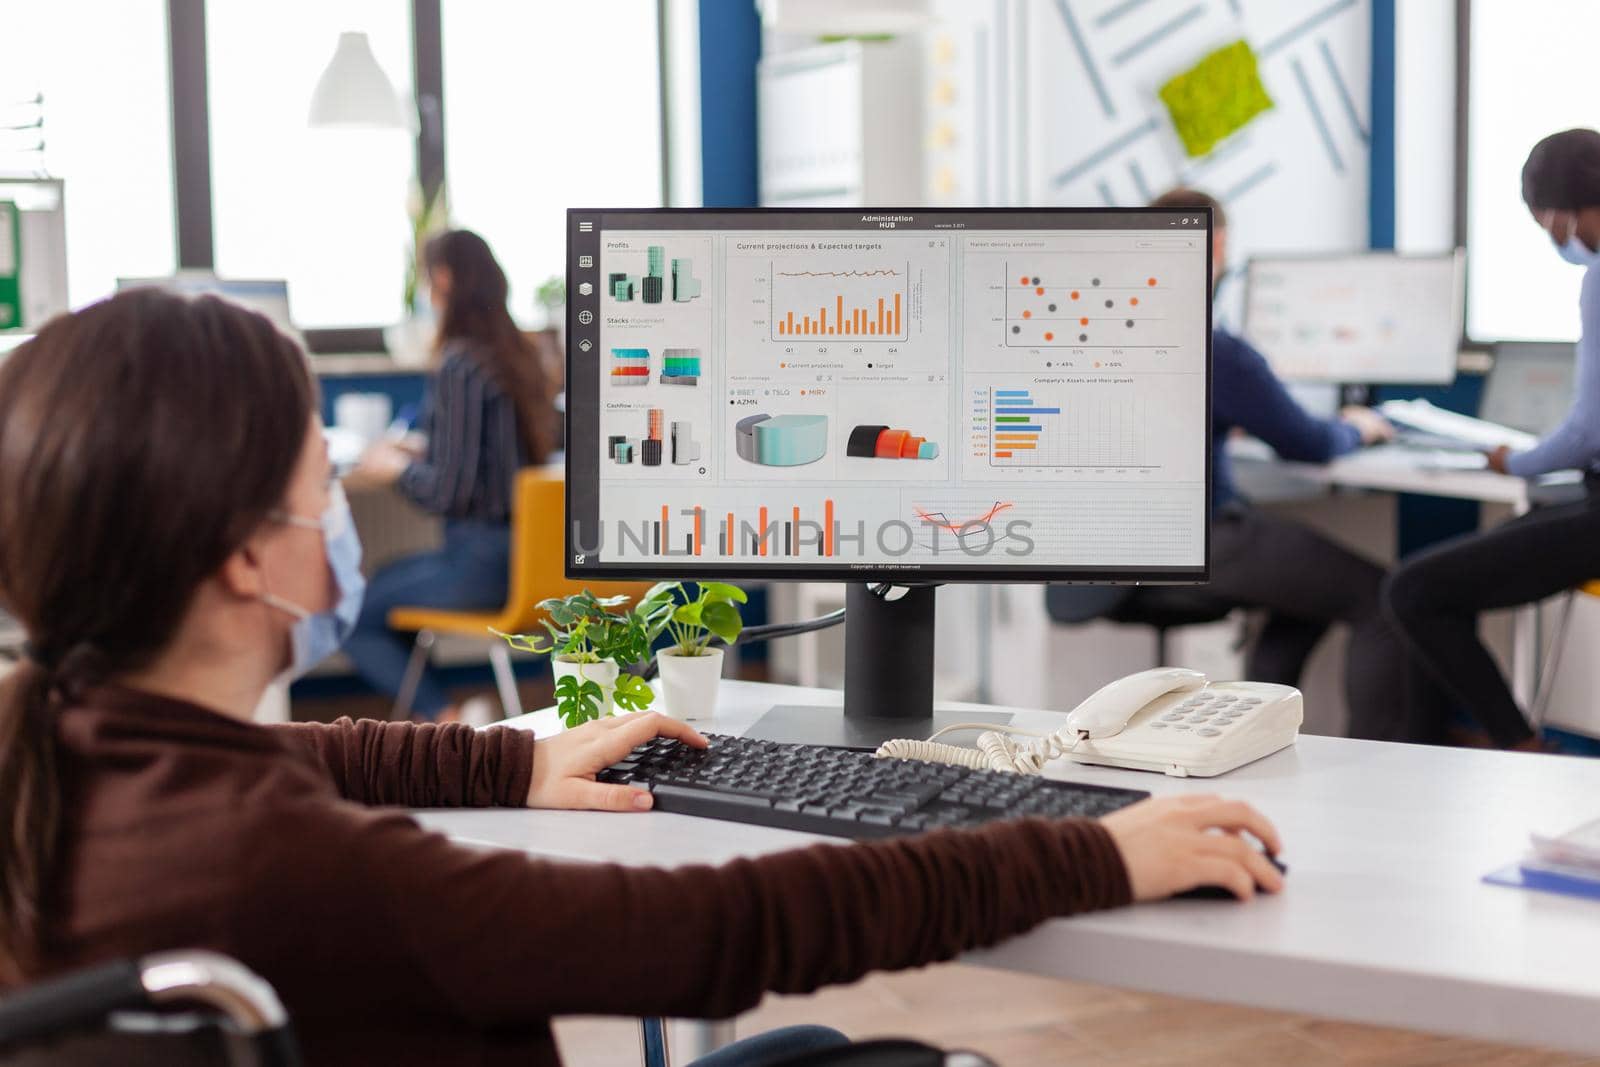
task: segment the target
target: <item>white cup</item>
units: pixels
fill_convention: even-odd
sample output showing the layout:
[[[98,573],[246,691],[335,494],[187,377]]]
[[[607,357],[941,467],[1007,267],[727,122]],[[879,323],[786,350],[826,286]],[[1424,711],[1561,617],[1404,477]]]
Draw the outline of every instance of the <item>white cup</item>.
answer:
[[[364,442],[370,444],[380,439],[386,432],[392,419],[392,401],[387,395],[380,393],[345,393],[336,398],[334,407],[335,425],[360,436]]]

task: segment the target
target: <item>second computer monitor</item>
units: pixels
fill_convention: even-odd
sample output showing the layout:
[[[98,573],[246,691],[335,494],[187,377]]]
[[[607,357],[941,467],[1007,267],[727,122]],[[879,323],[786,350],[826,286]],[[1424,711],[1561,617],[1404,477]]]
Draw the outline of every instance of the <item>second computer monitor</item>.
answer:
[[[874,210],[574,211],[569,214],[568,573],[590,579],[667,576],[877,581],[1206,580],[1209,459],[1209,214],[1192,210]]]
[[[1461,254],[1420,255],[1371,252],[1321,256],[1253,258],[1249,263],[1244,318],[1245,337],[1262,351],[1278,375],[1293,382],[1444,384],[1453,380],[1463,331],[1464,269]]]

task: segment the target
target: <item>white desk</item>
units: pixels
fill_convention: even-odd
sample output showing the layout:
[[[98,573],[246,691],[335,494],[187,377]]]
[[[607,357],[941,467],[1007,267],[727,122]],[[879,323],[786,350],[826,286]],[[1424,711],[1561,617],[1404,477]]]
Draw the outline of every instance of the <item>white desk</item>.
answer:
[[[1062,777],[1142,788],[1158,793],[1219,791],[1257,804],[1282,830],[1290,872],[1286,893],[1247,905],[1208,901],[1174,901],[1048,923],[1029,934],[969,958],[978,964],[1161,993],[1510,1042],[1594,1052],[1600,1043],[1600,903],[1481,885],[1480,877],[1521,855],[1531,828],[1558,830],[1600,814],[1600,761],[1305,737],[1296,747],[1216,780],[1178,780],[1138,772],[1072,767]],[[476,810],[420,813],[423,823],[466,843],[571,859],[671,865],[760,855],[823,840],[809,835],[680,816]],[[725,681],[717,716],[700,728],[738,734],[775,702],[839,706],[837,692]],[[512,724],[546,733],[556,725],[548,709]],[[1044,727],[1060,719],[1054,713],[1018,711],[1018,725]]]
[[[1293,463],[1272,459],[1270,450],[1254,440],[1228,445],[1243,481],[1252,479],[1251,468],[1270,468],[1296,480],[1318,486],[1437,496],[1508,506],[1516,516],[1529,510],[1529,488],[1527,480],[1486,470],[1459,470],[1425,466],[1426,454],[1394,447],[1357,451],[1325,464]],[[1512,628],[1510,685],[1514,696],[1524,710],[1531,708],[1538,682],[1538,605],[1529,605],[1515,611]]]

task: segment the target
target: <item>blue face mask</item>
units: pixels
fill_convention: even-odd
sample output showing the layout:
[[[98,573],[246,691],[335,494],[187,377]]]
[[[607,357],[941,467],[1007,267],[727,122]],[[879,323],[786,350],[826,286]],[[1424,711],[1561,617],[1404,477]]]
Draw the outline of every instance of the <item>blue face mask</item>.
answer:
[[[1562,245],[1557,246],[1558,253],[1563,259],[1572,264],[1587,267],[1600,263],[1600,251],[1591,250],[1573,231]]]
[[[332,610],[316,613],[269,593],[262,594],[262,601],[293,616],[296,620],[291,634],[292,656],[287,675],[290,680],[300,677],[338,650],[353,630],[361,609],[366,583],[360,569],[362,551],[347,498],[340,484],[334,483],[330,491],[329,506],[320,520],[278,512],[271,517],[283,524],[322,531],[328,563],[339,593]]]

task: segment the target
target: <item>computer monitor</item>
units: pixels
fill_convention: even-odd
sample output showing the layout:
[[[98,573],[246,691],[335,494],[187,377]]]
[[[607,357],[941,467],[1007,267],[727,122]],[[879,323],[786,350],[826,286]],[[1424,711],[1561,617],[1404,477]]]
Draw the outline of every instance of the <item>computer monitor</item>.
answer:
[[[1556,429],[1565,418],[1573,403],[1575,375],[1575,349],[1572,343],[1503,342],[1495,346],[1493,365],[1486,379],[1479,414],[1483,419],[1542,437]]]
[[[1277,374],[1286,380],[1362,384],[1445,384],[1453,381],[1463,332],[1464,260],[1459,252],[1430,255],[1405,255],[1388,252],[1365,252],[1339,255],[1253,258],[1248,265],[1243,326],[1246,338],[1264,354]]]
[[[882,720],[899,737],[932,709],[932,585],[944,582],[1204,582],[1208,576],[1210,458],[1210,216],[1204,211],[1112,209],[966,210],[964,209],[572,210],[568,218],[567,573],[577,579],[668,577],[847,582],[846,717]],[[867,585],[915,587],[897,601],[872,594]]]
[[[117,290],[158,286],[187,296],[214,295],[264,315],[285,333],[300,340],[300,335],[293,323],[287,282],[282,279],[243,279],[221,278],[210,271],[181,271],[171,276],[143,278],[118,278]]]

